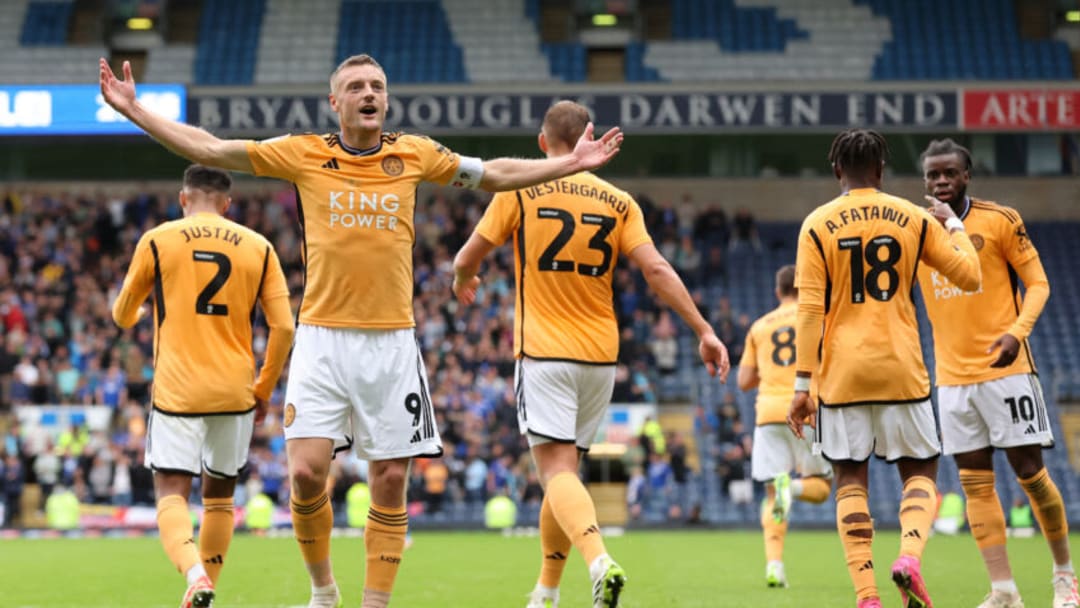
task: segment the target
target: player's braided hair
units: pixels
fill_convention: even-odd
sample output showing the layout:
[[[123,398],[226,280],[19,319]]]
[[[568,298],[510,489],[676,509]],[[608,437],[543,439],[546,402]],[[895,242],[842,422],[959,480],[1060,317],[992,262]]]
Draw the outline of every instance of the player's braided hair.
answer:
[[[920,156],[920,165],[928,157],[952,154],[956,154],[963,160],[966,170],[970,171],[972,167],[972,160],[970,151],[950,138],[938,140],[932,140]]]
[[[879,132],[867,129],[854,128],[843,131],[834,138],[828,156],[830,162],[845,173],[851,175],[864,175],[875,172],[888,158],[889,152],[887,142]]]

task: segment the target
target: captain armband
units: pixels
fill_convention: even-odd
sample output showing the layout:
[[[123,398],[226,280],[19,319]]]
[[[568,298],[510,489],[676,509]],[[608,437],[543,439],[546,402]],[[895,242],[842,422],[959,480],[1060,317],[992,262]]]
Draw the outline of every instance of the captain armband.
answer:
[[[471,189],[476,189],[480,187],[481,180],[484,171],[482,159],[474,157],[460,156],[459,166],[450,181],[450,185],[455,187]]]

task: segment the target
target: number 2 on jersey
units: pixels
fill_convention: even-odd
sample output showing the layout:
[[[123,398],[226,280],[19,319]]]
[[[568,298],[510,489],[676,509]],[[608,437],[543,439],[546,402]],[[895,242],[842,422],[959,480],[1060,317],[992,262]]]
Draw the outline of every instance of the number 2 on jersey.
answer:
[[[217,265],[217,272],[211,280],[200,292],[196,299],[195,310],[196,314],[201,314],[219,316],[228,316],[228,308],[227,304],[215,304],[210,301],[220,290],[231,274],[231,260],[224,254],[219,252],[201,251],[197,250],[192,252],[194,261],[204,263],[212,263]]]
[[[885,235],[871,238],[864,252],[862,237],[839,239],[838,244],[840,250],[850,250],[851,302],[857,304],[864,303],[866,291],[875,300],[886,302],[892,298],[899,286],[899,275],[895,267],[901,256],[900,243],[890,236]],[[887,278],[887,284],[883,289],[880,285],[880,278],[883,273]],[[886,259],[880,259],[880,252],[883,247],[886,251]],[[871,269],[864,275],[864,259]]]
[[[602,276],[609,270],[613,257],[613,249],[606,239],[616,226],[616,219],[612,217],[585,213],[581,215],[581,224],[599,226],[588,243],[588,248],[601,252],[603,256],[601,263],[595,266],[564,259],[556,259],[556,257],[569,241],[573,235],[576,225],[573,215],[566,210],[554,208],[538,208],[538,218],[559,220],[562,224],[560,231],[540,256],[539,261],[539,269],[543,271],[572,272],[576,269],[579,274],[586,276]]]

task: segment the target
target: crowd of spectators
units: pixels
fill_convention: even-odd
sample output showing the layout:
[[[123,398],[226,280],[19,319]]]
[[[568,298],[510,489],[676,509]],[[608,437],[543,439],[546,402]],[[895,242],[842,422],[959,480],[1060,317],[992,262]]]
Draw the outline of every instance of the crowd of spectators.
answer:
[[[152,479],[143,466],[145,427],[151,399],[153,334],[150,316],[130,330],[119,330],[112,322],[110,305],[120,286],[136,241],[145,229],[182,216],[175,194],[149,192],[127,197],[34,191],[0,193],[0,433],[0,478],[8,524],[17,516],[23,487],[33,482],[47,494],[55,485],[71,488],[83,502],[107,504],[152,504]],[[529,463],[527,446],[518,433],[512,390],[514,274],[511,248],[499,248],[482,273],[483,283],[475,306],[459,306],[450,291],[453,254],[463,245],[484,207],[484,194],[433,191],[422,196],[415,213],[415,314],[445,453],[444,458],[417,462],[409,486],[410,500],[429,512],[439,512],[449,504],[476,503],[503,492],[523,504],[539,504],[543,493]],[[641,198],[651,235],[693,290],[697,302],[737,358],[749,317],[735,315],[726,300],[709,307],[699,287],[726,277],[725,260],[732,247],[760,247],[751,215],[739,210],[730,223],[721,208],[711,205],[695,216],[687,216],[687,201],[657,205]],[[622,337],[613,401],[656,402],[655,380],[674,372],[680,363],[679,336],[687,330],[651,296],[639,274],[623,260],[614,272],[615,306]],[[263,233],[275,244],[293,295],[294,311],[299,304],[304,279],[295,196],[290,189],[236,196],[227,216]],[[261,491],[280,504],[288,504],[279,390],[265,425],[257,430],[248,467],[240,484],[242,495]],[[31,404],[90,404],[107,406],[114,412],[109,430],[91,431],[80,421],[60,433],[20,429],[11,406]],[[726,452],[717,455],[724,479],[745,475],[736,453],[749,457],[739,420],[717,417],[716,431]],[[686,457],[652,447],[630,466],[665,481],[658,458],[671,469],[669,494],[686,481]],[[336,461],[339,500],[350,482],[364,477],[365,464],[349,457]],[[258,327],[253,347],[258,358],[266,347],[266,330]]]

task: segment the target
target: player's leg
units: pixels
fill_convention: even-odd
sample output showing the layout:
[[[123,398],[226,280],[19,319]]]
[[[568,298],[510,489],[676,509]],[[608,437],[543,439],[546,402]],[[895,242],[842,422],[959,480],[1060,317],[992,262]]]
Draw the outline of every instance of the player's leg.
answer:
[[[966,503],[966,513],[970,530],[984,561],[992,587],[986,602],[996,602],[990,606],[1003,606],[1022,605],[1018,589],[1013,576],[1006,548],[1006,520],[996,488],[996,481],[993,466],[993,448],[987,447],[976,450],[954,454]]]
[[[836,516],[837,528],[844,550],[848,572],[852,581],[859,606],[880,606],[879,592],[876,585],[872,549],[874,531],[868,503],[868,460],[832,460],[836,483]]]
[[[874,531],[868,503],[868,463],[874,444],[871,406],[823,407],[819,409],[815,439],[820,445],[822,454],[831,462],[835,479],[836,525],[844,550],[847,566],[860,608],[881,608],[880,597],[876,584],[872,550]]]
[[[783,566],[783,549],[788,526],[787,519],[791,496],[791,481],[789,472],[795,468],[795,458],[792,448],[795,438],[785,425],[756,425],[754,432],[753,450],[751,456],[751,475],[754,480],[764,483],[767,494],[760,509],[760,522],[762,527],[766,561],[766,584],[770,587],[787,587]]]
[[[1080,593],[1078,589],[1077,578],[1071,559],[1068,534],[1069,529],[1063,500],[1059,490],[1043,464],[1041,444],[1006,448],[1008,459],[1033,508],[1034,514],[1042,532],[1049,545],[1054,563],[1052,578],[1054,590],[1054,608],[1080,608]]]
[[[333,443],[330,439],[310,437],[287,439],[286,449],[291,487],[290,505],[295,536],[311,580],[312,588],[311,608],[333,607],[338,602],[339,596],[333,574],[330,556],[330,541],[333,525],[333,510],[325,488],[333,451]]]
[[[875,448],[876,454],[897,465],[903,485],[899,514],[901,533],[900,555],[892,565],[892,578],[900,592],[905,608],[929,608],[932,603],[921,573],[921,559],[937,509],[937,490],[936,486],[937,462],[941,449],[934,415],[930,399],[921,402],[906,404],[884,404],[873,407],[876,442]]]
[[[807,426],[804,430],[804,438],[800,440],[790,433],[786,433],[786,439],[789,443],[795,464],[795,471],[799,474],[798,478],[791,480],[790,485],[791,495],[794,499],[813,504],[821,504],[827,500],[831,488],[832,468],[824,457],[814,452],[812,440],[814,433],[813,429]]]
[[[556,442],[533,436],[530,440],[532,453],[540,481],[545,490],[540,516],[540,527],[542,560],[539,578],[530,596],[529,608],[555,606],[558,602],[558,590],[569,553],[574,543],[560,522],[558,513],[565,510],[566,505],[559,490],[553,490],[549,482],[556,476],[567,475],[577,479],[580,460],[580,454],[574,443]],[[585,509],[593,508],[595,520],[595,510],[590,500]],[[594,536],[599,542],[599,533]],[[564,520],[568,517],[563,513]]]
[[[159,470],[154,473],[155,494],[157,499],[157,520],[160,540],[168,558],[187,581],[187,590],[181,603],[181,608],[204,607],[212,605],[214,595],[213,584],[202,564],[195,542],[189,507],[187,498],[191,491],[193,475],[186,472],[167,472]]]
[[[205,435],[204,418],[172,416],[156,410],[151,413],[147,432],[146,465],[154,471],[154,481],[160,542],[168,558],[187,581],[187,589],[180,608],[211,606],[214,596],[213,585],[202,564],[195,542],[188,501],[193,479],[201,468],[200,455]]]
[[[208,417],[205,421],[207,431],[203,449],[203,473],[202,496],[204,509],[199,538],[199,548],[202,561],[211,580],[217,584],[234,533],[234,504],[233,499],[238,474],[248,461],[248,451],[254,427],[254,411],[239,415]]]
[[[970,530],[984,561],[991,584],[991,590],[984,603],[988,606],[1018,606],[1022,603],[1010,566],[1006,549],[1006,521],[996,489],[989,423],[995,419],[993,409],[999,407],[996,398],[994,408],[980,408],[979,403],[992,395],[979,395],[987,383],[938,387],[938,399],[943,452],[954,456],[966,502],[966,513]],[[990,420],[984,419],[984,413],[991,415]]]
[[[427,375],[413,330],[357,330],[347,355],[349,364],[347,380],[353,403],[352,422],[353,432],[357,439],[357,453],[370,461],[369,482],[372,498],[364,538],[367,565],[362,606],[366,608],[382,608],[389,603],[394,582],[402,561],[408,526],[408,517],[405,505],[409,463],[412,457],[440,457],[443,452],[427,383]]]
[[[235,492],[236,478],[218,478],[204,473],[202,486],[203,516],[199,532],[199,550],[201,559],[205,569],[212,582],[217,585],[233,535],[234,527],[234,506],[233,497]]]
[[[365,573],[363,608],[383,608],[388,605],[396,576],[402,560],[408,525],[408,518],[405,506],[409,464],[409,458],[371,461],[369,471],[369,482],[372,500],[364,534],[367,567]]]
[[[342,379],[347,371],[358,363],[348,350],[350,337],[345,330],[301,324],[296,331],[286,392],[283,422],[291,490],[290,503],[294,533],[311,580],[312,590],[309,608],[332,608],[340,604],[341,599],[333,574],[330,556],[330,538],[333,526],[333,511],[326,488],[334,448],[348,446],[346,436],[350,419],[351,403],[348,386]]]

